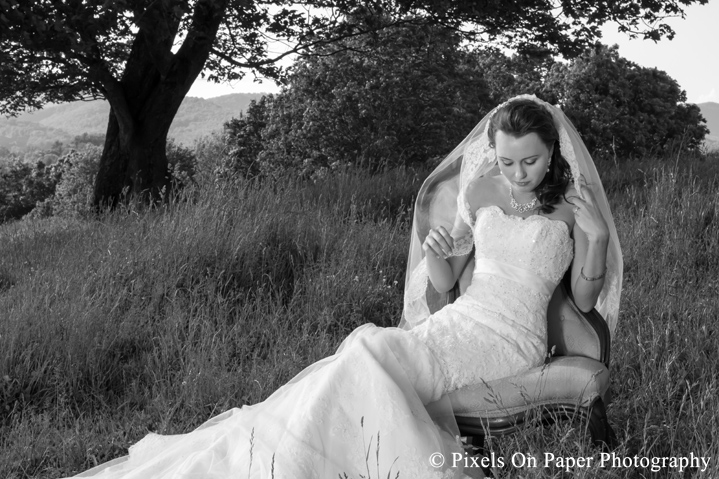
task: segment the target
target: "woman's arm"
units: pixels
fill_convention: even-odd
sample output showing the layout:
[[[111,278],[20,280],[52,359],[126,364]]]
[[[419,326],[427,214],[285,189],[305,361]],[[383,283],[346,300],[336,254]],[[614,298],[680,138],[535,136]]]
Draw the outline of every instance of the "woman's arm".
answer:
[[[604,275],[606,271],[607,250],[609,241],[609,231],[606,223],[595,203],[593,193],[586,186],[580,186],[585,196],[584,200],[575,196],[573,200],[576,220],[573,231],[574,241],[574,257],[571,274],[572,284],[572,292],[575,303],[581,311],[588,312],[594,307],[604,284]]]
[[[445,229],[440,227],[430,232],[423,245],[427,259],[427,265],[429,278],[436,290],[441,293],[447,292],[453,288],[471,258],[471,247],[466,254],[447,257],[454,247],[454,241],[472,234],[472,229],[461,217],[458,212],[450,235]],[[470,211],[471,216],[482,206],[492,204],[491,198],[495,191],[492,177],[478,177],[468,186],[465,193]]]
[[[600,237],[588,238],[582,229],[575,223],[574,231],[574,248],[575,252],[572,267],[571,277],[572,291],[575,303],[582,312],[589,312],[594,307],[604,284],[604,277],[597,279],[590,279],[601,276],[605,271],[607,252],[609,237]]]
[[[443,293],[452,289],[456,283],[470,257],[471,248],[466,254],[450,256],[454,248],[454,241],[470,233],[470,228],[464,222],[458,214],[451,234],[442,226],[430,231],[423,245],[427,262],[428,276],[434,287],[438,292]]]

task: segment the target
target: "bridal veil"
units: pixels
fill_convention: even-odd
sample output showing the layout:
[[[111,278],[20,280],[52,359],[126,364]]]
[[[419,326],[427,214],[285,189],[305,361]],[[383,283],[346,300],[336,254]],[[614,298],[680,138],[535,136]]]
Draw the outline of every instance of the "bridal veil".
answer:
[[[404,307],[400,327],[409,329],[421,323],[430,315],[448,302],[448,293],[438,293],[433,287],[428,277],[422,244],[430,229],[442,226],[451,232],[458,214],[467,226],[473,227],[473,212],[469,211],[465,197],[466,188],[474,180],[491,172],[497,165],[487,132],[491,117],[504,103],[488,113],[460,144],[451,152],[427,178],[420,189],[415,204],[405,287]],[[551,112],[559,134],[560,151],[570,166],[574,186],[581,196],[580,183],[591,189],[596,199],[596,203],[609,228],[610,236],[607,254],[607,271],[603,288],[595,307],[606,321],[613,336],[618,319],[623,269],[622,256],[614,220],[597,170],[579,134],[560,108],[551,105],[531,95],[521,95],[508,101],[523,98],[539,103]]]

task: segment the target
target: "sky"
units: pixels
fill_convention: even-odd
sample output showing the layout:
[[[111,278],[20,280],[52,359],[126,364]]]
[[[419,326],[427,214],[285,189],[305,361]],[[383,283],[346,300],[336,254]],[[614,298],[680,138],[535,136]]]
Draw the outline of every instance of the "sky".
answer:
[[[719,0],[710,0],[706,5],[692,5],[685,8],[686,19],[673,18],[666,21],[674,30],[676,34],[673,40],[663,40],[657,43],[639,39],[630,40],[625,34],[619,34],[615,25],[606,25],[603,29],[603,43],[611,45],[615,43],[619,45],[619,53],[627,59],[644,67],[655,67],[668,73],[687,92],[687,100],[692,103],[719,102],[719,28]]]
[[[665,21],[677,32],[673,40],[663,40],[656,43],[649,40],[631,39],[625,34],[618,33],[616,24],[606,24],[602,30],[603,35],[602,42],[609,45],[618,44],[620,55],[635,63],[645,67],[655,67],[668,73],[687,92],[687,101],[692,103],[719,102],[719,52],[719,0],[710,0],[705,6],[695,4],[685,8],[686,19],[672,18]],[[265,80],[260,83],[254,82],[252,74],[248,74],[244,79],[236,82],[215,84],[198,79],[189,92],[189,96],[208,98],[234,93],[277,93],[280,87],[270,80]]]

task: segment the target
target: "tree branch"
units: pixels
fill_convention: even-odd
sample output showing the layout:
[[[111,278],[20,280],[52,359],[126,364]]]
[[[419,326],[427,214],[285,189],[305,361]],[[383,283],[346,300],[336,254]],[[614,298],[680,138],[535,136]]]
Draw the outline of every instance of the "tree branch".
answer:
[[[199,0],[196,5],[192,20],[192,25],[180,48],[174,56],[175,66],[182,65],[187,65],[186,77],[182,80],[191,84],[200,73],[208,57],[212,51],[212,46],[228,6],[228,1]],[[191,85],[186,85],[188,90]]]
[[[104,95],[110,104],[116,118],[121,129],[125,131],[132,131],[135,125],[123,86],[102,64],[98,63],[90,67],[90,75],[95,78],[102,87]]]
[[[258,61],[241,62],[229,55],[213,47],[211,53],[232,65],[241,68],[259,68],[271,64],[275,64],[284,58],[294,54],[302,56],[329,56],[344,51],[348,50],[348,48],[342,48],[332,52],[324,53],[315,52],[310,54],[303,54],[304,51],[323,46],[331,45],[349,39],[391,28],[406,25],[415,24],[417,20],[411,19],[406,19],[402,20],[396,20],[371,29],[359,30],[347,33],[330,38],[314,40],[306,43],[299,43],[290,49],[274,57]]]

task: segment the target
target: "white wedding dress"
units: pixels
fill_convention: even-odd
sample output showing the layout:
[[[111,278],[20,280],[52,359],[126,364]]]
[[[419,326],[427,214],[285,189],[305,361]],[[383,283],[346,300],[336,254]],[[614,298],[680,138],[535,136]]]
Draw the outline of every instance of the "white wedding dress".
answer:
[[[78,477],[153,479],[267,478],[288,479],[371,478],[447,478],[464,478],[461,460],[455,468],[452,453],[464,458],[446,393],[467,384],[504,377],[543,363],[546,352],[546,311],[550,296],[571,262],[574,248],[566,223],[538,215],[525,219],[506,215],[498,206],[478,209],[474,232],[476,266],[472,281],[465,294],[411,330],[363,325],[348,336],[335,354],[308,367],[262,403],[224,412],[188,434],[165,436],[150,434],[130,449],[130,454],[85,472]],[[439,468],[430,464],[431,455],[440,452],[446,460]]]

